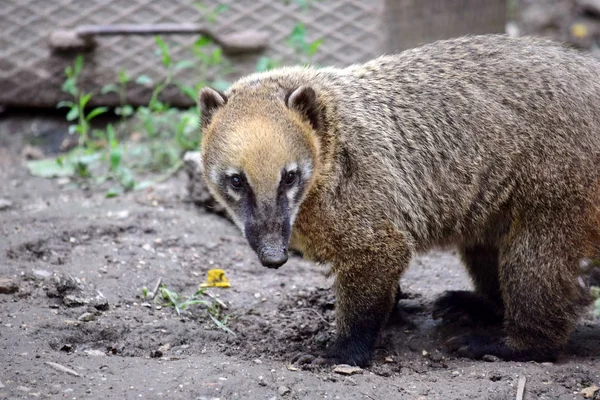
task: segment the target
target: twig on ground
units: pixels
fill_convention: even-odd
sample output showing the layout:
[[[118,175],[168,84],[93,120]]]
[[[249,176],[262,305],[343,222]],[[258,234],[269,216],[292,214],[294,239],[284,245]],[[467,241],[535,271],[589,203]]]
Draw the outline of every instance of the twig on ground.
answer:
[[[516,400],[523,400],[525,388],[526,381],[526,377],[525,376],[521,376],[518,381],[518,386],[517,391]]]
[[[81,375],[75,371],[69,368],[57,363],[47,361],[45,364],[58,371],[63,372],[69,374],[73,376],[80,377]]]
[[[150,295],[151,300],[153,300],[156,296],[161,285],[162,281],[162,277],[160,277],[157,282],[151,294]]]
[[[317,311],[311,308],[300,308],[299,311],[311,311],[315,313],[319,318],[327,324],[331,326],[334,325],[328,321]]]

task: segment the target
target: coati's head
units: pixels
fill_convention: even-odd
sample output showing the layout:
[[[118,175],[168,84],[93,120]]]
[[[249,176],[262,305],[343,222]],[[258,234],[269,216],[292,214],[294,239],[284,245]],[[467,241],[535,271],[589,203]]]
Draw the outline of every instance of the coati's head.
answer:
[[[199,98],[203,130],[202,153],[203,172],[211,192],[228,210],[233,220],[240,228],[263,265],[270,268],[278,268],[288,260],[288,245],[292,226],[302,201],[314,180],[319,158],[319,143],[316,135],[321,126],[321,115],[315,91],[311,87],[303,86],[285,90],[275,85],[253,84],[234,89],[226,94],[207,88],[201,90]]]

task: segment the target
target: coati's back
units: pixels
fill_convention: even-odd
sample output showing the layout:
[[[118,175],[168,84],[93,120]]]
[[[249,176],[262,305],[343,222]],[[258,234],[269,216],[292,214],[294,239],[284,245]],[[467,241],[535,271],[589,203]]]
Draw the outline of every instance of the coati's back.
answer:
[[[598,178],[597,164],[600,147],[600,63],[553,42],[528,38],[516,39],[503,36],[487,36],[438,42],[341,70],[292,68],[250,77],[233,87],[234,93],[260,84],[293,87],[304,84],[312,85],[337,124],[333,126],[342,146],[339,155],[348,177],[338,183],[340,196],[357,195],[381,187],[380,206],[390,219],[405,227],[424,244],[452,235],[474,234],[509,203],[538,201],[546,206],[559,207],[565,196],[590,196],[580,183],[587,180],[592,187]]]

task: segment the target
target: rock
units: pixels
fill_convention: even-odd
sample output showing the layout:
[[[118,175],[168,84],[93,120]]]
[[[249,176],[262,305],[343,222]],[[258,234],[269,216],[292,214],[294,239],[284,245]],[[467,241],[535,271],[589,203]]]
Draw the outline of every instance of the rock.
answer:
[[[6,388],[5,387],[5,385],[1,383],[3,382],[0,381],[0,389]]]
[[[356,374],[363,373],[363,369],[359,367],[355,366],[352,366],[344,364],[338,364],[340,365],[336,365],[333,369],[333,372],[344,375],[352,375]]]
[[[46,279],[51,277],[52,276],[52,272],[46,270],[40,269],[34,269],[32,272],[35,278],[42,279]]]
[[[55,287],[55,291],[49,290],[47,294],[51,297],[58,297],[62,299],[64,305],[68,307],[91,306],[99,310],[107,310],[109,306],[108,302],[103,295],[89,284],[77,278],[56,273],[54,276],[53,282]]]
[[[15,280],[10,278],[0,278],[0,294],[11,294],[16,292],[19,290],[19,286]]]
[[[4,198],[0,198],[0,211],[3,211],[9,209],[13,207],[13,202],[9,200]]]
[[[291,389],[289,387],[283,386],[279,386],[278,389],[278,394],[281,396],[285,396],[291,393]]]
[[[258,384],[261,386],[266,386],[266,381],[265,383],[264,378],[263,376],[259,376],[258,379]]]
[[[600,0],[577,0],[576,3],[582,8],[584,12],[586,12],[595,16],[600,16]]]
[[[600,391],[600,387],[596,386],[597,385],[592,385],[592,386],[582,389],[580,393],[584,398],[591,399],[595,399],[596,397],[595,398],[596,393]]]
[[[189,199],[195,204],[205,209],[210,212],[225,216],[226,214],[225,208],[220,205],[211,195],[206,184],[202,176],[201,157],[200,152],[187,152],[184,156],[184,168],[188,177],[188,182],[186,186]]]
[[[96,317],[93,313],[87,312],[85,312],[76,319],[79,321],[88,322],[92,321],[96,319]]]
[[[84,350],[85,353],[91,356],[104,356],[106,355],[105,352],[101,351],[102,350],[89,349],[88,350]]]
[[[21,153],[22,157],[26,159],[27,160],[39,160],[43,158],[44,158],[44,152],[39,147],[35,147],[30,145],[26,145],[23,149]]]

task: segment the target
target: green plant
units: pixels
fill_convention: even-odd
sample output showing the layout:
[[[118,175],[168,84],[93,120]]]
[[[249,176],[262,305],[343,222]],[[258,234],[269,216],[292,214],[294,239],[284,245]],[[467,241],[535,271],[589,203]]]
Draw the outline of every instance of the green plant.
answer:
[[[73,66],[67,66],[65,70],[66,79],[62,86],[62,91],[72,96],[73,101],[62,101],[57,104],[57,108],[68,108],[69,110],[66,116],[67,121],[77,121],[77,124],[70,125],[69,130],[70,134],[79,134],[79,145],[84,146],[88,145],[90,129],[90,121],[94,118],[108,111],[107,107],[98,107],[94,108],[87,113],[85,109],[92,97],[92,93],[86,93],[80,90],[78,83],[84,64],[84,60],[82,55],[78,55],[75,60]]]
[[[163,306],[173,307],[178,315],[193,305],[199,305],[204,306],[208,315],[218,328],[223,330],[228,333],[235,336],[234,332],[226,326],[227,324],[228,316],[222,316],[222,310],[221,303],[206,295],[206,289],[200,289],[191,296],[188,297],[181,295],[174,291],[170,290],[163,284],[159,289],[158,296],[153,300]],[[211,300],[206,300],[207,298]]]
[[[106,94],[112,92],[117,93],[119,97],[120,106],[115,109],[115,114],[121,116],[121,119],[124,120],[134,114],[134,109],[131,105],[127,104],[127,100],[126,96],[127,86],[131,80],[131,79],[125,70],[119,70],[118,79],[118,83],[114,83],[106,85],[102,88],[101,93]]]
[[[309,42],[307,36],[305,24],[299,23],[294,26],[287,40],[287,44],[294,50],[296,54],[301,60],[300,62],[309,63],[314,55],[319,49],[323,42],[323,39],[319,39]]]

